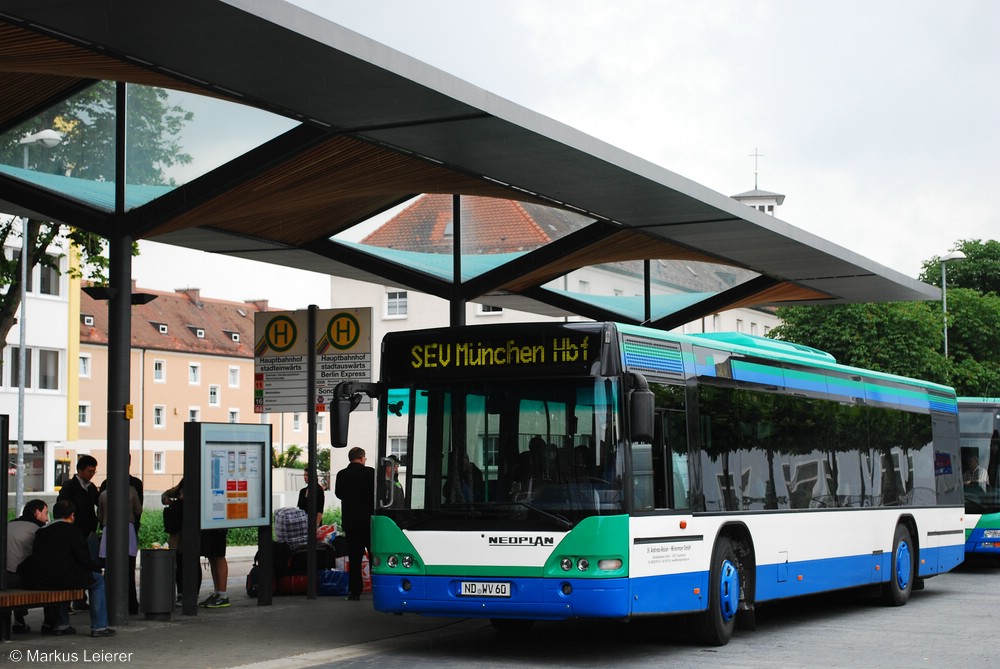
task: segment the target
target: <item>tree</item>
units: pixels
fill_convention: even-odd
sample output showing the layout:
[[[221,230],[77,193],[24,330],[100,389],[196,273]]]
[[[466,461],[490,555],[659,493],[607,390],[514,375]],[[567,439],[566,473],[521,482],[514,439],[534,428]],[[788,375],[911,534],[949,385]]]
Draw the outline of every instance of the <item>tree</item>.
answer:
[[[785,323],[773,330],[770,336],[815,347],[833,354],[841,363],[952,385],[962,396],[1000,396],[1000,241],[965,240],[957,243],[954,248],[966,254],[967,260],[948,263],[948,324],[949,358],[943,354],[943,314],[941,302],[862,304],[779,308],[777,314]],[[931,284],[941,284],[940,257],[925,261],[920,279]]]
[[[0,163],[21,167],[25,164],[35,172],[71,176],[92,181],[115,181],[115,83],[105,81],[96,84],[9,131],[0,141]],[[27,257],[22,260],[20,252],[10,259],[0,253],[0,342],[5,342],[15,321],[21,298],[21,261],[26,262],[29,276],[37,264],[59,271],[59,258],[48,254],[53,244],[72,245],[80,252],[82,269],[74,270],[81,276],[102,285],[107,282],[108,259],[105,252],[106,240],[95,234],[70,226],[34,219],[17,219],[9,216],[0,218],[0,241],[20,240],[19,247],[24,243],[22,235],[27,234]],[[190,163],[191,156],[182,152],[178,137],[185,124],[194,117],[191,113],[168,103],[168,93],[163,89],[129,85],[127,126],[128,142],[127,177],[129,185],[172,185],[163,170],[173,165]],[[20,137],[48,128],[58,130],[63,140],[55,147],[25,152],[25,147],[19,143]]]
[[[297,445],[292,444],[279,453],[272,446],[272,468],[305,468],[306,464],[298,462],[298,458],[302,455],[303,449]]]
[[[941,382],[947,379],[947,367],[939,350],[941,346],[941,316],[927,303],[862,303],[842,305],[779,308],[777,313],[784,323],[773,329],[769,336],[810,346],[829,352],[842,364]]]
[[[961,240],[954,245],[952,250],[962,251],[967,256],[965,260],[948,262],[947,269],[949,300],[952,288],[969,288],[983,294],[992,293],[1000,295],[1000,241],[990,240],[984,242],[980,240]],[[935,257],[923,263],[921,273],[918,278],[922,281],[940,287],[942,275],[940,257]]]

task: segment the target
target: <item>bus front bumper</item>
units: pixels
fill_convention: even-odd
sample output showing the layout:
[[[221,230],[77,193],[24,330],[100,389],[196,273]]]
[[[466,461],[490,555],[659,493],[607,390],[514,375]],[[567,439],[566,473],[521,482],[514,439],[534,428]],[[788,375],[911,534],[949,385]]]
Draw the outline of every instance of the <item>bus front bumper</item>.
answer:
[[[540,620],[561,620],[579,617],[624,618],[630,614],[628,580],[624,578],[606,579],[479,578],[467,577],[372,575],[372,590],[375,609],[382,612],[464,617],[503,618],[520,618]]]

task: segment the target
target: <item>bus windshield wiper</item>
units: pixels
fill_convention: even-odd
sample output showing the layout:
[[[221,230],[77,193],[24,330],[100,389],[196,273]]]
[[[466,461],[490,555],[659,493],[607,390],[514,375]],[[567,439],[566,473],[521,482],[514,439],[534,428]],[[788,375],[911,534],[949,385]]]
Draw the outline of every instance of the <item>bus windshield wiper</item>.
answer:
[[[561,528],[570,529],[574,526],[570,520],[563,516],[555,513],[550,512],[524,501],[517,501],[509,503],[510,506],[521,506],[537,513],[556,522]]]

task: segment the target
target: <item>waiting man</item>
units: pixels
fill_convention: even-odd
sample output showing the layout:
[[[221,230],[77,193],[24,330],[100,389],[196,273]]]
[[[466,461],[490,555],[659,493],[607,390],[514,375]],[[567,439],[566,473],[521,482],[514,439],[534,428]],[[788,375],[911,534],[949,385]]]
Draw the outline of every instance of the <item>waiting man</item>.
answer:
[[[76,466],[77,474],[61,487],[57,500],[70,500],[74,506],[76,518],[75,526],[84,538],[87,547],[93,560],[97,560],[99,549],[99,540],[96,532],[98,527],[97,509],[99,502],[100,492],[93,480],[97,470],[97,461],[93,456],[85,454],[79,457]],[[87,604],[85,599],[73,603],[74,610],[87,610]]]
[[[335,486],[335,493],[342,503],[342,524],[345,532],[348,549],[349,573],[349,600],[358,601],[363,590],[362,565],[363,558],[371,543],[371,518],[374,508],[375,469],[365,466],[366,456],[364,449],[355,446],[348,452],[349,465],[337,474]]]

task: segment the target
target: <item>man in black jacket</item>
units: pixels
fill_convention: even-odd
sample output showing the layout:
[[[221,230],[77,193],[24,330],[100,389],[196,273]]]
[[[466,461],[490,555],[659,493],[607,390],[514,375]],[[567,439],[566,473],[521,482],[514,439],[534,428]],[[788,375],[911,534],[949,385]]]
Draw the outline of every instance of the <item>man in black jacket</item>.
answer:
[[[92,559],[97,560],[99,545],[99,541],[96,531],[98,527],[97,507],[99,502],[100,492],[97,486],[92,480],[97,471],[97,461],[93,456],[85,454],[79,457],[76,466],[77,474],[63,485],[60,490],[57,501],[68,500],[72,502],[75,510],[76,520],[74,524],[83,537]],[[86,600],[81,600],[73,603],[75,610],[85,610],[87,606]]]
[[[108,627],[104,580],[99,566],[90,553],[82,534],[73,526],[75,522],[75,506],[70,500],[60,499],[53,507],[53,523],[36,530],[32,553],[24,570],[24,577],[31,587],[54,589],[87,588],[90,596],[91,637],[112,637],[116,632]],[[55,619],[46,611],[48,619],[41,632],[59,635],[76,633],[69,625],[68,607],[63,604],[57,606]]]
[[[338,473],[335,485],[335,493],[342,503],[342,523],[348,546],[349,576],[349,600],[358,601],[363,590],[362,567],[362,560],[371,543],[371,519],[374,509],[374,496],[375,472],[373,468],[365,466],[366,458],[364,449],[355,446],[348,453],[349,465]]]

